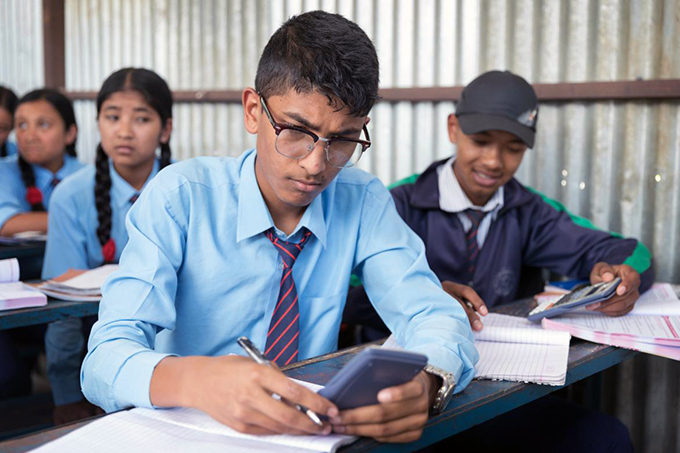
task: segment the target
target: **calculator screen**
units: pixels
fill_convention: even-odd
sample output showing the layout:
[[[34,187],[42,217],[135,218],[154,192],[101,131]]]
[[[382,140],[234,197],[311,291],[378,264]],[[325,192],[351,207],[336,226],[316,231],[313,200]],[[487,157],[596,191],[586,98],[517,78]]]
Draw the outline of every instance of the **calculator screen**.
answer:
[[[586,287],[573,292],[569,293],[565,295],[552,305],[553,307],[557,307],[585,297],[587,297],[597,293],[601,291],[606,288],[607,283],[600,283],[595,285]]]

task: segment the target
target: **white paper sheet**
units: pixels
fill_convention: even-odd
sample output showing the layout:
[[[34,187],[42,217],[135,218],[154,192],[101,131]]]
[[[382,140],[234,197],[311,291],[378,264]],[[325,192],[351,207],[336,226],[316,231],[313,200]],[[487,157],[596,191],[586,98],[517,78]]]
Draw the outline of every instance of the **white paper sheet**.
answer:
[[[15,282],[19,281],[20,276],[19,265],[17,258],[10,258],[6,259],[0,260],[0,283],[6,283]]]
[[[151,451],[162,451],[168,453],[193,451],[208,452],[260,452],[271,451],[297,453],[318,452],[333,452],[340,446],[353,442],[357,437],[340,435],[318,436],[255,436],[240,433],[216,421],[202,412],[194,409],[182,408],[159,410],[137,408],[127,411],[123,411],[104,417],[41,447],[35,452],[104,452],[147,453]],[[317,392],[321,386],[301,381],[295,381]]]

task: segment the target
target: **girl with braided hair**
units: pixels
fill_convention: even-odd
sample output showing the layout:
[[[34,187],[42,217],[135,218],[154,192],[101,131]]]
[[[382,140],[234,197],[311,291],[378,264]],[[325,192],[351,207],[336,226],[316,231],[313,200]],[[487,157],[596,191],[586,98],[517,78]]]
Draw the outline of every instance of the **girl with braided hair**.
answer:
[[[18,101],[14,119],[15,129],[19,150],[17,154],[7,157],[0,162],[0,179],[2,186],[0,193],[0,236],[11,236],[19,232],[30,231],[46,232],[48,224],[47,210],[53,189],[61,181],[84,166],[77,159],[75,146],[77,135],[77,127],[74,110],[70,100],[58,91],[50,89],[40,89],[28,93]]]
[[[2,86],[0,86],[0,159],[17,153],[16,144],[8,140],[10,134],[14,126],[14,115],[18,101],[17,97],[12,90]]]
[[[170,163],[171,155],[169,143],[172,127],[172,94],[166,82],[154,72],[146,69],[124,68],[114,73],[105,80],[96,100],[97,118],[101,141],[97,149],[95,166],[84,169],[61,185],[52,198],[53,209],[50,215],[48,237],[42,276],[46,279],[60,275],[70,269],[89,269],[110,263],[117,263],[128,240],[125,224],[126,216],[145,186],[159,171]],[[80,391],[79,372],[84,344],[83,320],[70,319],[49,324],[46,336],[46,347],[49,379],[51,383],[55,405],[54,418],[57,425],[92,415],[96,409],[85,401]]]

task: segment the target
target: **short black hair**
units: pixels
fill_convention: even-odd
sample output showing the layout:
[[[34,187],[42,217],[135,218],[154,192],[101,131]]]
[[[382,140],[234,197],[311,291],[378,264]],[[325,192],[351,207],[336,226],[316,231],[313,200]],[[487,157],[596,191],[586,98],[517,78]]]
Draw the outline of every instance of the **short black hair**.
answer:
[[[379,65],[377,54],[373,43],[359,26],[340,15],[321,11],[313,11],[290,18],[274,33],[265,47],[259,61],[255,82],[255,89],[266,98],[277,95],[283,95],[292,89],[299,93],[307,93],[316,91],[328,97],[330,105],[336,104],[337,109],[347,107],[350,114],[358,117],[366,116],[378,99]]]

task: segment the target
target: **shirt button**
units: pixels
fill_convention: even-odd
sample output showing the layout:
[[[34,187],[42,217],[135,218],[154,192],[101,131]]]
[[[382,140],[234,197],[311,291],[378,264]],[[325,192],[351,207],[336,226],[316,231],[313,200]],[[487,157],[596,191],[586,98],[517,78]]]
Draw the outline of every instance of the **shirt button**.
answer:
[[[282,270],[284,269],[284,265],[283,262],[280,262],[278,266],[279,269]]]

